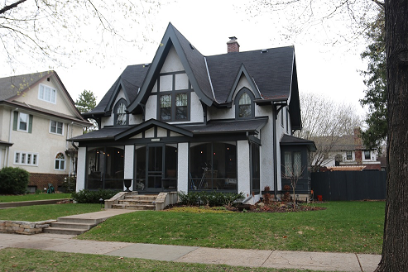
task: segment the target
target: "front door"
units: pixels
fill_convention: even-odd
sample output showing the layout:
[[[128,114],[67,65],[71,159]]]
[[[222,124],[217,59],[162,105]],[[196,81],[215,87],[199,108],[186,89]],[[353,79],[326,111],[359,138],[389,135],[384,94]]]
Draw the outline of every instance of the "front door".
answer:
[[[161,191],[177,190],[177,144],[152,144],[154,145],[140,146],[135,146],[135,184],[133,190],[138,191],[158,192]]]
[[[147,154],[148,158],[147,173],[147,189],[151,191],[153,191],[156,189],[161,189],[162,187],[163,165],[163,147],[161,146],[149,146]]]

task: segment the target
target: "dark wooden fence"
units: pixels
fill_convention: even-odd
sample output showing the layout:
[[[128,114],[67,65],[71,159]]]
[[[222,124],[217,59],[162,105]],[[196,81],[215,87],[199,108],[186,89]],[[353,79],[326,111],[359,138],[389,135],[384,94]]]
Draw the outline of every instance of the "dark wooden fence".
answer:
[[[386,171],[335,171],[331,172],[322,172],[312,173],[311,178],[311,188],[314,192],[316,200],[318,195],[322,196],[323,200],[330,200],[334,201],[341,200],[359,200],[370,199],[377,200],[386,198]]]

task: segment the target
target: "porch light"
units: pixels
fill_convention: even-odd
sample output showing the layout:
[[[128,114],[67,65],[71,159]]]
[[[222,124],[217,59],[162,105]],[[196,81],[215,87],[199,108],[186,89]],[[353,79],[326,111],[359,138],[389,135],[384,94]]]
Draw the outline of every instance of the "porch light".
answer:
[[[201,154],[203,154],[203,151],[201,151]]]

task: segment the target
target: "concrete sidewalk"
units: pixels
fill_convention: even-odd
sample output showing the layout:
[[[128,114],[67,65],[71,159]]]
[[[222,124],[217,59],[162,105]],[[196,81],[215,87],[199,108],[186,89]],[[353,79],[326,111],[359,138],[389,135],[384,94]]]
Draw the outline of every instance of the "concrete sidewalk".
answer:
[[[205,248],[200,247],[180,246],[115,242],[107,242],[83,240],[71,239],[76,236],[53,234],[41,234],[28,236],[13,234],[6,234],[0,233],[0,250],[7,247],[24,248],[29,248],[64,252],[94,254],[167,261],[210,264],[225,264],[235,266],[279,268],[306,269],[328,271],[374,271],[380,260],[380,256],[376,255],[343,253],[299,252],[260,250],[227,249]]]
[[[45,233],[27,236],[23,235],[0,233],[0,250],[7,247],[24,248],[29,248],[64,252],[94,254],[167,261],[210,264],[225,264],[234,266],[303,269],[330,271],[374,271],[381,258],[379,255],[344,253],[306,252],[294,251],[249,250],[237,249],[225,249],[183,246],[179,246],[133,243],[115,242],[107,242],[73,239],[75,236]],[[119,214],[132,211],[122,210],[110,210],[106,211],[73,216],[73,217],[90,218],[107,218]]]

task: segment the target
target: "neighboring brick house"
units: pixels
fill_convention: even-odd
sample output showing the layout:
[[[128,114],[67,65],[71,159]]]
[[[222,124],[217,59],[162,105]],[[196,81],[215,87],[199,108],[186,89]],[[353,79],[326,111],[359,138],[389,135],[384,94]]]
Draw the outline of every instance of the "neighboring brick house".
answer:
[[[345,167],[349,167],[351,169],[358,166],[360,170],[381,170],[381,163],[378,159],[378,153],[377,149],[369,149],[364,146],[361,137],[360,128],[354,128],[354,135],[345,135],[339,138],[334,144],[327,156],[322,166],[323,167],[331,168],[332,170],[338,170],[345,169]],[[332,168],[339,166],[339,168]]]
[[[83,128],[90,125],[81,115],[77,109],[72,99],[55,71],[46,71],[37,73],[0,78],[0,169],[4,167],[17,167],[27,170],[30,174],[29,190],[33,191],[37,189],[44,190],[50,182],[57,189],[68,175],[75,174],[76,151],[73,145],[67,139],[83,134]]]
[[[79,143],[77,189],[122,189],[124,179],[132,179],[131,189],[146,193],[156,193],[164,191],[201,191],[242,192],[248,196],[254,195],[257,200],[266,186],[277,194],[282,192],[283,185],[289,182],[282,177],[290,172],[300,176],[297,191],[306,194],[310,193],[309,165],[307,152],[316,148],[313,142],[294,137],[293,132],[302,128],[294,46],[240,52],[236,37],[230,37],[227,54],[204,56],[170,23],[151,64],[130,65],[126,68],[95,108],[82,116],[98,120],[100,129],[72,139]]]

